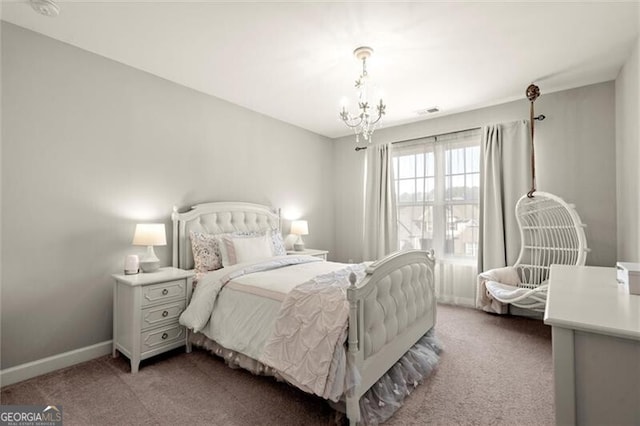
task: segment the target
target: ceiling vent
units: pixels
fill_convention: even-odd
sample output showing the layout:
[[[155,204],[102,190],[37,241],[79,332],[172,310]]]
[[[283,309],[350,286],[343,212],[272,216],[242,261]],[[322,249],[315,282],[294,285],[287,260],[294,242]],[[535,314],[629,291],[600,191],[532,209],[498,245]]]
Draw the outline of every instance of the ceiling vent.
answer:
[[[435,107],[432,107],[416,111],[416,114],[421,116],[426,115],[433,114],[441,111],[440,110],[437,106],[433,106]]]

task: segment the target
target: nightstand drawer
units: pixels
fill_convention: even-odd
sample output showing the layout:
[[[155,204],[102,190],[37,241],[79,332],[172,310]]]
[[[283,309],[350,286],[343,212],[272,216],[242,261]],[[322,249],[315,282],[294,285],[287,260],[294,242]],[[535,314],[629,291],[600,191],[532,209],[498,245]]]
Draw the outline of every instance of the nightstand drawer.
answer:
[[[158,326],[167,323],[176,323],[180,315],[185,308],[185,300],[183,299],[175,302],[146,308],[141,311],[141,326],[143,330],[147,329],[151,327]]]
[[[170,326],[141,333],[141,353],[143,356],[145,352],[154,350],[166,345],[172,344],[181,341],[185,341],[185,327],[175,324]]]
[[[142,307],[156,303],[160,303],[164,301],[180,297],[184,298],[186,294],[186,289],[185,280],[177,280],[155,285],[144,286],[143,288]]]

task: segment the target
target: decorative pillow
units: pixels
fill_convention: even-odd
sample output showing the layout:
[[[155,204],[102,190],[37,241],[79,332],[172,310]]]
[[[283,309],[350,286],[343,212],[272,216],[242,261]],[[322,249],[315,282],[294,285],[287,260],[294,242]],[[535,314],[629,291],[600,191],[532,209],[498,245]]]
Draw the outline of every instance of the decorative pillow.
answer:
[[[220,253],[219,242],[215,235],[206,234],[190,231],[190,236],[194,261],[196,272],[205,272],[220,269],[223,265]]]

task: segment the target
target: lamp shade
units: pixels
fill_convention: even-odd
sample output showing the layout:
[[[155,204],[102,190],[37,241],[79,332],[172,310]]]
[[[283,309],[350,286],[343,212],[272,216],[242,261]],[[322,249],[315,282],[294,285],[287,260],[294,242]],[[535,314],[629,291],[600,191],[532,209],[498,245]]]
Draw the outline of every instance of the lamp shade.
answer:
[[[308,224],[306,220],[295,220],[297,221],[292,221],[291,226],[290,232],[291,234],[300,235],[308,235]]]
[[[165,225],[160,223],[156,223],[154,224],[137,224],[136,227],[132,244],[134,245],[147,246],[161,246],[166,245],[166,238]]]

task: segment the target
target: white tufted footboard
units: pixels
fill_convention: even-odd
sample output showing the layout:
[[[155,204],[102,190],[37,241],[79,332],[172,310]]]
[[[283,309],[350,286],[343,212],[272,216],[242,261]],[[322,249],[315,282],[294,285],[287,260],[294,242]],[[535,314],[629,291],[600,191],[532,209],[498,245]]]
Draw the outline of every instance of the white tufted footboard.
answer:
[[[348,346],[348,354],[351,366],[356,366],[361,376],[361,382],[351,394],[347,395],[347,416],[352,425],[360,420],[359,403],[360,397],[382,376],[429,330],[435,325],[436,315],[436,308],[434,284],[434,267],[435,261],[433,251],[412,250],[395,253],[370,265],[366,271],[366,277],[356,287],[354,275],[347,293],[350,306]]]

